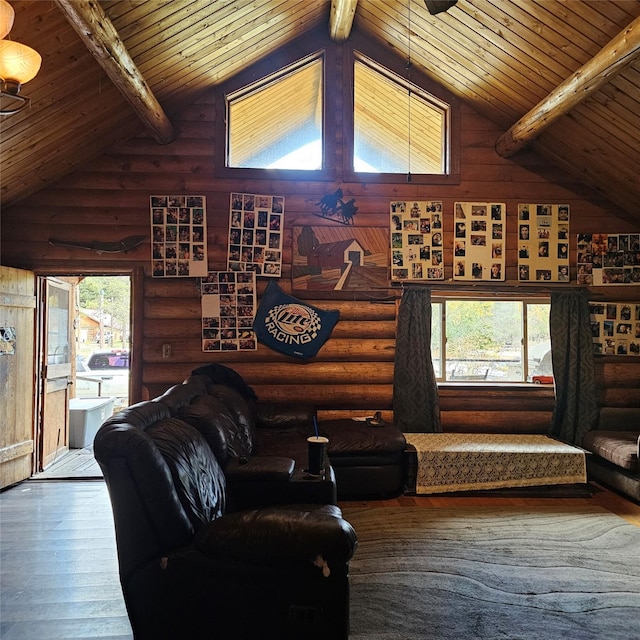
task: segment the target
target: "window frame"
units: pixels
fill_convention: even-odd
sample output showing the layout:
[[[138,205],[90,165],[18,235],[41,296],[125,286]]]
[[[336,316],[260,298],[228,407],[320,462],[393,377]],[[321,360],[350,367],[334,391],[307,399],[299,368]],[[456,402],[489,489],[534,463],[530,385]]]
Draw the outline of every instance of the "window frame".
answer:
[[[353,169],[354,145],[354,71],[356,61],[363,62],[392,80],[394,75],[404,82],[408,82],[406,63],[385,51],[381,51],[360,34],[355,31],[349,41],[350,45],[344,66],[343,84],[345,89],[344,101],[351,106],[344,109],[343,138],[343,177],[346,182],[402,184],[408,181],[408,173],[380,173],[358,172]],[[415,85],[420,91],[433,97],[434,101],[448,105],[445,145],[446,147],[445,174],[429,174],[411,173],[411,182],[416,184],[455,185],[460,183],[460,99],[413,68],[410,75],[410,84]]]
[[[336,57],[334,48],[323,38],[310,36],[284,47],[268,57],[234,76],[220,86],[216,96],[216,120],[215,124],[216,140],[214,153],[215,163],[215,176],[221,178],[307,181],[336,181],[335,160],[335,143],[336,133],[335,118],[330,112],[328,105],[334,102],[329,98],[327,78],[335,77]],[[324,97],[322,129],[323,137],[322,168],[317,170],[278,169],[227,167],[228,150],[227,105],[228,96],[237,95],[244,91],[251,91],[251,87],[263,83],[267,84],[270,76],[278,76],[300,67],[319,56],[323,57],[323,93]]]
[[[528,305],[538,305],[542,304],[551,305],[550,295],[538,294],[531,296],[511,296],[507,295],[475,296],[460,294],[434,294],[432,298],[432,334],[433,332],[433,318],[437,317],[433,309],[436,305],[440,305],[440,357],[441,367],[440,376],[436,375],[437,385],[458,385],[489,386],[509,387],[522,385],[540,387],[535,382],[527,380],[531,374],[529,370],[528,317]],[[452,301],[483,302],[519,302],[522,306],[522,343],[521,347],[523,370],[523,380],[519,381],[512,380],[508,381],[486,380],[448,380],[446,373],[447,369],[446,346],[447,339],[446,330],[446,303]]]
[[[216,110],[214,146],[214,175],[218,178],[230,178],[244,180],[270,180],[406,184],[407,173],[387,173],[381,174],[353,171],[354,110],[353,89],[355,55],[363,55],[375,65],[401,78],[406,76],[406,62],[385,51],[354,30],[347,43],[339,44],[332,41],[326,34],[311,33],[276,51],[265,59],[240,72],[220,85],[216,94]],[[236,168],[227,166],[227,127],[226,108],[227,96],[234,94],[298,64],[318,54],[324,54],[323,149],[322,170]],[[411,74],[411,82],[423,91],[449,106],[449,124],[447,128],[447,174],[411,174],[411,181],[416,184],[455,185],[460,183],[460,99],[414,69]],[[342,82],[331,82],[337,78],[342,78]]]

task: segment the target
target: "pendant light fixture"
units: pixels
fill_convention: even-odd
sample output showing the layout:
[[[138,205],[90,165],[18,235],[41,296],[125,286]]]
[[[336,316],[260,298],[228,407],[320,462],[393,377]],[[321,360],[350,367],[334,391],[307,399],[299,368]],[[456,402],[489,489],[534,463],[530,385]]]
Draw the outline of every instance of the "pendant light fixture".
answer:
[[[0,0],[0,39],[5,38],[9,33],[13,25],[15,14],[14,10],[10,4],[5,0]]]
[[[29,98],[20,94],[21,86],[35,77],[40,69],[42,59],[39,53],[30,47],[14,41],[6,39],[13,25],[14,17],[14,10],[6,0],[0,0],[0,56],[0,96],[2,100],[0,104],[0,115],[9,115],[19,112],[31,103]]]

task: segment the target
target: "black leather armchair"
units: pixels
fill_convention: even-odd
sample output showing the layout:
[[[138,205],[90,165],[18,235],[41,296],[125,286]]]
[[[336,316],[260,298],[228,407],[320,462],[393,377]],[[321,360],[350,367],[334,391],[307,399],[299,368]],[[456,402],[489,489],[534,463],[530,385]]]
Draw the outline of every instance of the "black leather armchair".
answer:
[[[225,514],[225,477],[207,441],[193,426],[171,415],[170,409],[161,402],[151,401],[136,404],[106,420],[94,440],[94,454],[104,474],[113,509],[121,585],[136,640],[220,638],[347,639],[349,623],[349,597],[348,566],[357,544],[356,533],[335,505],[284,505]]]

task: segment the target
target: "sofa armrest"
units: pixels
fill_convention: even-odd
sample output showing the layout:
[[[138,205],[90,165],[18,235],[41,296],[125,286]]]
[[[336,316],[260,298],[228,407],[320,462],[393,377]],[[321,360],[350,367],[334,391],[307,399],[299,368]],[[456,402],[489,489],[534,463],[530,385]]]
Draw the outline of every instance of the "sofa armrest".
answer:
[[[316,415],[316,410],[312,404],[304,403],[287,404],[281,403],[260,402],[256,404],[255,410],[256,426],[259,428],[282,428],[308,426],[313,427],[313,422]]]
[[[211,522],[198,532],[195,539],[195,547],[202,553],[210,557],[220,556],[257,564],[276,566],[312,562],[325,570],[333,565],[348,563],[356,549],[357,539],[355,530],[342,516],[340,509],[333,505],[290,505],[281,507],[271,507],[227,514]]]
[[[286,482],[290,480],[293,474],[295,467],[295,462],[292,458],[269,456],[254,456],[247,458],[231,458],[224,468],[224,473],[229,483],[264,481],[279,481]]]

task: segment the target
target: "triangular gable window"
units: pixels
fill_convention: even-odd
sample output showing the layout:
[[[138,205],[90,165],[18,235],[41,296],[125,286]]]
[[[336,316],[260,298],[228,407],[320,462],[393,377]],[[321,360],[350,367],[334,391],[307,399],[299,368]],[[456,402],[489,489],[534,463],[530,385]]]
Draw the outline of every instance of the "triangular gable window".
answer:
[[[356,58],[354,64],[354,93],[353,168],[355,172],[386,174],[437,174],[442,175],[447,173],[447,135],[449,124],[449,110],[447,104],[392,72],[363,58]]]
[[[409,180],[423,184],[458,184],[460,179],[460,102],[457,97],[416,70],[409,72],[402,60],[381,50],[359,34],[353,33],[348,46],[337,45],[324,34],[312,34],[283,48],[225,82],[217,96],[216,138],[225,143],[216,145],[216,176],[221,177],[239,177],[255,179],[319,180],[337,182],[372,182],[393,184]]]
[[[302,61],[290,68],[284,69],[227,96],[227,167],[235,168],[321,170],[323,162],[323,55]]]

